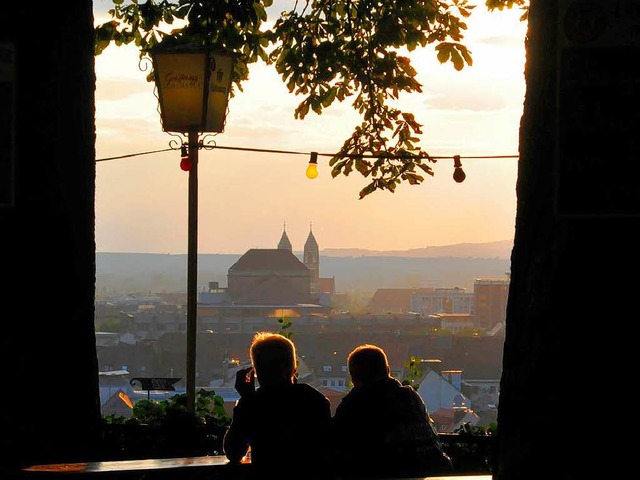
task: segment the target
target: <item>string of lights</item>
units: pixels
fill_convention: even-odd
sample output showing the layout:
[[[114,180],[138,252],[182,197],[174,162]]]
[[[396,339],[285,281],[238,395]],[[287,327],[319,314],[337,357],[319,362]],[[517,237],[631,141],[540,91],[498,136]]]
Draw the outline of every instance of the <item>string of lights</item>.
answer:
[[[243,151],[247,151],[263,153],[272,153],[309,156],[314,153],[318,156],[332,157],[337,154],[332,153],[307,152],[283,150],[265,149],[242,147],[225,146],[215,145],[212,149],[236,150]],[[101,158],[94,161],[98,162],[115,160],[145,155],[175,150],[179,150],[181,147],[172,147],[164,149],[133,153],[117,156]],[[473,159],[517,159],[520,155],[494,155],[472,156],[464,156],[458,155],[460,160]],[[384,156],[386,158],[406,158],[401,156],[386,155],[380,155],[360,154],[362,155],[346,155],[349,157],[356,158],[379,158]],[[447,155],[445,156],[429,156],[429,158],[437,160],[446,159],[455,159],[456,155]]]
[[[292,155],[304,155],[310,158],[306,172],[306,176],[311,179],[316,178],[318,174],[317,167],[317,156],[332,157],[337,155],[332,153],[307,152],[284,150],[241,147],[214,145],[207,145],[197,144],[195,148],[215,149],[245,151],[264,153],[270,153]],[[452,159],[454,162],[454,172],[453,177],[456,182],[460,183],[465,180],[466,175],[462,169],[461,159],[518,159],[519,155],[492,155],[472,156],[450,155],[448,156],[423,156],[417,158],[427,158],[435,160]],[[154,150],[97,159],[94,161],[99,162],[115,160],[169,151],[176,150],[181,150],[181,169],[188,171],[190,168],[190,164],[187,154],[187,144],[183,144],[179,147],[172,147],[164,149]],[[372,154],[347,154],[346,158],[380,158],[397,159],[408,158],[406,155]]]

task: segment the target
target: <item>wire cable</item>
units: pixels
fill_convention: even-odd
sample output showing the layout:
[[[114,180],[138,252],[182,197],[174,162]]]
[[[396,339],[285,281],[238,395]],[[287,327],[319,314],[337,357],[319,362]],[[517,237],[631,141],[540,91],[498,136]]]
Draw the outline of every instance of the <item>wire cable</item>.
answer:
[[[303,155],[309,157],[312,152],[306,152],[283,150],[240,147],[216,145],[205,149],[216,149],[231,150],[246,151],[262,153],[271,153],[295,155]],[[447,156],[440,156],[416,157],[419,158],[428,158],[436,160],[447,159],[452,159],[457,156],[460,159],[517,159],[520,155],[494,155],[472,156],[451,155]],[[94,161],[100,162],[128,158],[145,155],[175,150],[177,150],[181,147],[169,148],[128,154],[97,159]],[[349,158],[380,158],[382,157],[391,159],[408,158],[413,158],[408,156],[398,156],[383,154],[378,155],[368,154],[345,155]],[[327,153],[317,153],[318,156],[333,157],[337,154]]]

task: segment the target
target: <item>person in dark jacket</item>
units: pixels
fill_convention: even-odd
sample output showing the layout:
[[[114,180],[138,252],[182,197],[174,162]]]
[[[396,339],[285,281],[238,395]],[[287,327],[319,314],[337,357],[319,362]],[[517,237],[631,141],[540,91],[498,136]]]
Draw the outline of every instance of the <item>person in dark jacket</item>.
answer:
[[[419,477],[444,474],[452,471],[452,462],[445,452],[422,399],[413,387],[403,385],[391,375],[387,357],[383,349],[374,345],[367,344],[356,347],[349,355],[347,362],[353,388],[343,397],[332,419],[332,438],[333,458],[338,478],[369,477],[381,478],[390,477]]]
[[[251,468],[261,477],[285,478],[321,478],[322,469],[326,467],[327,443],[331,417],[330,400],[311,385],[296,382],[297,361],[295,345],[290,339],[277,333],[261,332],[255,334],[250,349],[251,368],[241,369],[237,372],[235,386],[240,396],[233,409],[232,421],[223,439],[223,451],[231,463],[239,463],[250,453]],[[259,385],[255,388],[256,379]]]

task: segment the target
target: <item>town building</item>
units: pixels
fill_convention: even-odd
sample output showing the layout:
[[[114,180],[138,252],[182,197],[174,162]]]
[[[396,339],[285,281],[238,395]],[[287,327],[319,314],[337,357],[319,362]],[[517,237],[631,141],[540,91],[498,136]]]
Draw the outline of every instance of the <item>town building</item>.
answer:
[[[455,287],[451,288],[435,288],[430,291],[425,289],[411,294],[411,311],[425,315],[444,313],[445,314],[473,314],[474,308],[474,293],[467,293],[465,288]]]
[[[498,278],[494,279],[484,278],[477,278],[474,283],[474,307],[475,323],[476,327],[490,330],[498,324],[504,324],[506,317],[506,312],[510,281],[509,278]]]

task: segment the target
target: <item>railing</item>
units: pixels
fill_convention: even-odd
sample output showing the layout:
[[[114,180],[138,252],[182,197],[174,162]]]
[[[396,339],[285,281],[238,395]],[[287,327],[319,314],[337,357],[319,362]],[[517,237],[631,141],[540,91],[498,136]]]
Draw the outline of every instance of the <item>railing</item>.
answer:
[[[174,428],[156,427],[144,425],[110,424],[104,429],[101,459],[106,461],[119,460],[152,459],[222,455],[222,440],[225,431],[224,427],[207,426]],[[494,437],[490,435],[479,435],[464,433],[440,433],[439,435],[445,450],[453,460],[455,473],[476,474],[490,474],[494,449]]]
[[[226,428],[203,424],[195,426],[191,425],[157,426],[134,424],[108,424],[103,428],[102,439],[102,444],[100,449],[101,459],[108,460],[128,460],[150,458],[162,458],[222,455],[222,441]]]
[[[439,436],[443,444],[444,449],[451,458],[454,465],[454,472],[459,473],[489,474],[492,472],[493,458],[495,450],[495,437],[491,435],[480,435],[464,433],[440,433]]]

